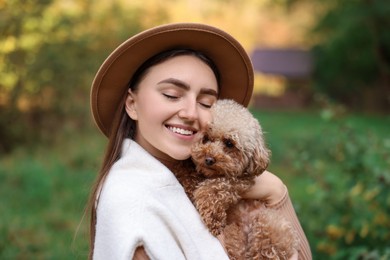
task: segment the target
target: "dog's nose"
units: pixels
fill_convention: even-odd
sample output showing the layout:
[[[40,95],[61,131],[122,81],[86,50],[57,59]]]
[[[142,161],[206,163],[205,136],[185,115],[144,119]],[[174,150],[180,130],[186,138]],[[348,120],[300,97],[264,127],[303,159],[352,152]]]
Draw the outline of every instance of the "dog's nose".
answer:
[[[215,163],[215,159],[211,157],[206,157],[205,160],[205,164],[209,166],[213,165]]]

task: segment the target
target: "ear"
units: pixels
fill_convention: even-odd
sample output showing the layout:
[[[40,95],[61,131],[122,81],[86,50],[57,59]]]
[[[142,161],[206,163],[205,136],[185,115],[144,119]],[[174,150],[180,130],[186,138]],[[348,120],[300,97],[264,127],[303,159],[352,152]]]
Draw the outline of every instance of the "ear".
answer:
[[[256,142],[256,146],[248,165],[247,172],[250,174],[258,175],[262,173],[267,168],[270,161],[270,152],[265,146],[264,142],[260,141]]]
[[[138,119],[137,111],[136,109],[136,105],[135,96],[131,89],[129,89],[128,92],[125,104],[125,108],[126,112],[129,116],[131,119],[136,120]]]

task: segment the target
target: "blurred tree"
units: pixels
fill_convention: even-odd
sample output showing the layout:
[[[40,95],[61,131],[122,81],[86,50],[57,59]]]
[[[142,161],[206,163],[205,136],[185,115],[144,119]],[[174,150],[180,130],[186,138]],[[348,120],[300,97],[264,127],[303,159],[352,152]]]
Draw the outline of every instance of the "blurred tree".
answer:
[[[34,60],[34,55],[33,50],[40,47],[41,41],[36,34],[42,12],[49,6],[51,1],[40,1],[40,3],[16,1],[3,2],[0,11],[0,31],[1,33],[0,44],[0,130],[1,140],[0,151],[7,150],[11,148],[13,142],[22,140],[23,132],[26,130],[25,125],[16,126],[16,119],[21,117],[21,112],[18,108],[18,104],[19,98],[26,89],[31,93],[37,90],[32,87],[26,85],[28,74],[28,67]]]
[[[317,43],[313,50],[316,62],[314,77],[315,87],[319,90],[327,94],[333,99],[358,109],[379,109],[383,111],[390,111],[390,2],[386,0],[355,0],[343,1],[331,0],[327,1],[317,0],[320,9],[324,11],[320,17],[313,31]]]
[[[103,1],[96,1],[92,4],[90,0],[69,1],[65,2],[52,0],[40,1],[30,1],[14,0],[0,3],[0,152],[10,151],[14,146],[36,141],[49,140],[56,137],[56,133],[69,129],[78,130],[90,123],[89,108],[89,91],[93,76],[101,62],[118,43],[141,29],[140,18],[143,13],[142,9],[123,8],[119,3],[107,3]]]

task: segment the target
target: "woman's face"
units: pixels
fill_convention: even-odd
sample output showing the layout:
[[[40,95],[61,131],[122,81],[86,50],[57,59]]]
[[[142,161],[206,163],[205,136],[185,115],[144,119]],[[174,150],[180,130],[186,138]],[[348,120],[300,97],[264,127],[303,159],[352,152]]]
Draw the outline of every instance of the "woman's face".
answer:
[[[126,102],[126,112],[132,119],[136,121],[136,130],[135,141],[151,154],[159,159],[166,160],[183,160],[189,158],[191,146],[200,131],[205,128],[206,124],[211,120],[210,106],[217,100],[218,89],[216,77],[210,67],[196,57],[187,55],[183,55],[171,58],[161,63],[150,68],[141,80],[136,91],[130,90]]]

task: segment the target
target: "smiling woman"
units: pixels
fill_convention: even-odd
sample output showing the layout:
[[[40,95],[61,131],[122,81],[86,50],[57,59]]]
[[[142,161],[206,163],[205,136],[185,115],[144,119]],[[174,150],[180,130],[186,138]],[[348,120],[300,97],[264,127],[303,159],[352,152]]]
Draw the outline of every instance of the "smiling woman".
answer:
[[[104,160],[90,198],[91,222],[91,244],[90,259],[228,259],[223,246],[223,239],[219,240],[210,233],[202,221],[200,216],[170,169],[184,160],[190,160],[190,152],[191,146],[212,119],[210,108],[220,98],[233,99],[244,106],[248,105],[253,90],[253,70],[249,57],[239,43],[227,33],[208,25],[180,23],[165,25],[148,30],[132,37],[121,45],[108,57],[99,70],[92,85],[91,104],[93,115],[97,126],[110,139]],[[245,197],[263,200],[270,205],[278,205],[283,202],[293,213],[291,218],[301,235],[302,240],[306,240],[287,195],[287,190],[281,181],[271,173],[263,174],[262,181]],[[303,243],[303,249],[298,253],[310,257],[310,250],[307,243]]]

